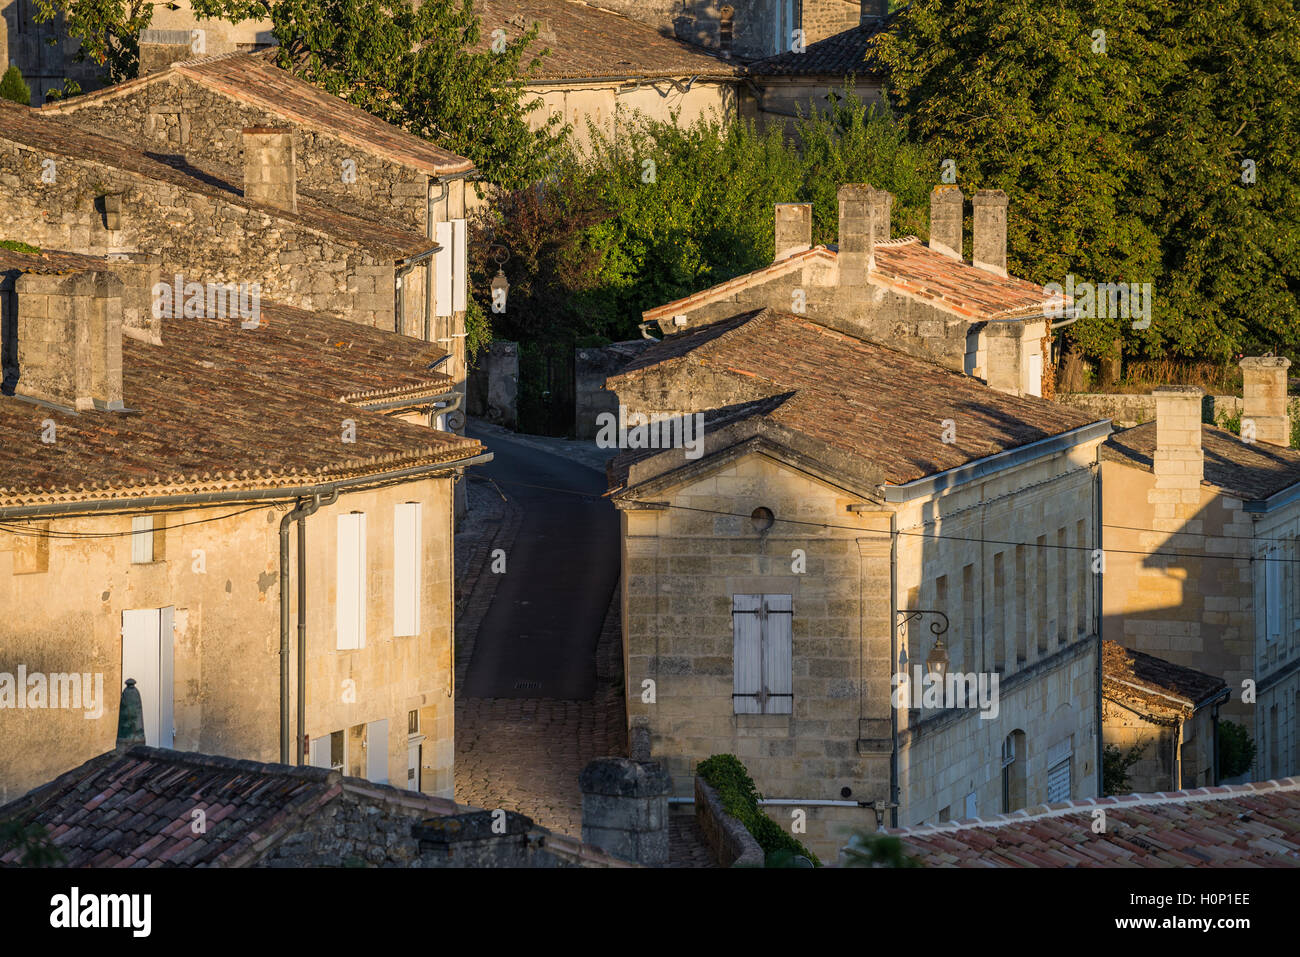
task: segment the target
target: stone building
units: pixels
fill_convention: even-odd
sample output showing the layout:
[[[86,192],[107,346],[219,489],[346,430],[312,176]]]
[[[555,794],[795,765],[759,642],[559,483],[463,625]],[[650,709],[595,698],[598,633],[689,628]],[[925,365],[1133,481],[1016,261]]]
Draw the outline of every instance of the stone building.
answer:
[[[1126,754],[1135,746],[1142,757],[1126,771],[1132,793],[1167,792],[1218,784],[1217,759],[1218,709],[1232,694],[1226,683],[1220,678],[1127,649],[1109,640],[1103,642],[1103,740]]]
[[[446,353],[416,339],[268,301],[236,316],[213,309],[214,287],[195,302],[199,315],[156,318],[140,288],[158,264],[140,260],[0,251],[0,321],[5,395],[0,402],[0,601],[0,797],[11,798],[100,753],[114,721],[118,689],[132,677],[146,697],[146,743],[259,760],[305,760],[434,794],[453,794],[452,488],[455,475],[486,456],[479,442],[427,427],[456,385],[433,367]]]
[[[652,326],[662,333],[679,332],[751,309],[764,307],[806,315],[819,324],[861,338],[882,343],[971,376],[1012,395],[1041,396],[1047,314],[1055,309],[1068,319],[1073,313],[1073,304],[1053,296],[1046,288],[1006,274],[1007,195],[999,190],[981,190],[972,197],[974,223],[971,259],[963,259],[963,194],[956,186],[939,186],[932,192],[929,245],[912,236],[891,239],[892,194],[866,185],[845,185],[839,189],[838,246],[812,246],[812,204],[788,203],[775,206],[774,264],[644,312],[642,330]]]
[[[468,281],[466,261],[466,179],[475,173],[472,162],[396,128],[276,67],[265,55],[237,54],[195,57],[182,45],[175,61],[133,81],[46,106],[42,111],[98,137],[109,137],[198,179],[232,192],[257,180],[265,184],[255,198],[280,210],[316,213],[322,230],[359,232],[397,247],[403,255],[386,260],[383,270],[339,270],[316,240],[301,237],[299,249],[288,241],[279,257],[248,256],[240,267],[245,274],[274,266],[288,275],[290,290],[275,286],[274,297],[307,308],[326,308],[438,344],[453,357],[443,369],[463,392],[466,370],[464,339]],[[248,246],[229,232],[210,227],[205,231],[224,247],[266,250],[265,239]],[[127,217],[147,218],[153,202],[141,196]],[[249,134],[249,129],[279,129],[288,135]],[[135,240],[124,232],[111,238],[120,247]],[[294,238],[285,224],[274,223],[275,230]]]
[[[402,790],[327,769],[289,766],[121,744],[0,808],[0,818],[44,828],[67,868],[181,867],[350,867],[417,868],[512,867],[552,868],[633,866],[589,845],[534,825],[530,819],[508,811],[502,820],[491,811],[459,805],[448,799]],[[0,867],[20,865],[22,850],[0,848]],[[94,797],[95,808],[87,815],[87,799]],[[146,805],[139,801],[140,792],[150,795]]]
[[[686,41],[747,61],[792,52],[861,25],[871,25],[887,16],[889,0],[732,0],[682,0],[680,11],[672,18],[676,35]]]
[[[1202,423],[1203,392],[1198,388],[1175,386],[1156,388],[1157,421],[1116,433],[1103,448],[1102,481],[1106,560],[1103,634],[1120,645],[1222,678],[1232,690],[1232,699],[1221,706],[1221,717],[1244,723],[1258,746],[1253,778],[1280,777],[1300,772],[1300,548],[1300,453],[1289,448],[1290,428],[1286,398],[1286,358],[1243,358],[1245,388],[1241,437]]]
[[[805,813],[800,841],[832,858],[843,826],[953,819],[1098,792],[1100,747],[1097,581],[1089,566],[1098,538],[1098,450],[1110,424],[1035,397],[1011,395],[916,356],[844,334],[808,317],[762,309],[691,328],[651,346],[606,385],[626,410],[629,447],[610,466],[611,495],[621,514],[627,705],[633,735],[648,734],[650,756],[667,764],[678,796],[689,797],[695,764],[715,753],[738,754],[766,797],[790,802],[780,813]],[[637,413],[678,416],[703,412],[702,430],[647,442],[632,437]],[[946,699],[924,697],[925,675],[942,670],[954,679]]]

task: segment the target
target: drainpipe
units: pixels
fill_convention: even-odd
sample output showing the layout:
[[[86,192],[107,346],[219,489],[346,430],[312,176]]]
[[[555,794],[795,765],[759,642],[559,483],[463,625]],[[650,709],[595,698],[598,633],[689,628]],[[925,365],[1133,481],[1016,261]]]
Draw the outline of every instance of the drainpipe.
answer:
[[[434,207],[438,204],[444,202],[449,195],[449,182],[442,180],[437,181],[437,185],[441,187],[441,193],[435,198],[433,192],[436,180],[430,179],[428,183],[426,219],[426,238],[432,241],[435,237],[434,220]],[[433,274],[433,264],[431,259],[426,267],[426,289],[424,317],[424,341],[431,341],[432,329],[432,308],[431,303],[435,278]]]
[[[289,514],[296,517],[298,523],[297,542],[298,573],[297,590],[298,594],[297,703],[297,765],[302,766],[305,761],[305,703],[306,681],[306,580],[305,566],[306,560],[305,519],[316,512],[321,506],[334,504],[339,498],[339,490],[334,488],[326,499],[316,494],[310,503],[303,502]]]
[[[1096,734],[1096,793],[1099,798],[1104,796],[1104,751],[1103,686],[1104,674],[1103,655],[1104,649],[1102,629],[1103,574],[1094,574],[1096,640],[1095,706],[1096,710],[1095,728]],[[1100,450],[1099,444],[1094,487],[1094,549],[1102,549],[1102,476]]]
[[[303,764],[304,702],[305,679],[306,577],[303,571],[305,559],[304,519],[315,512],[322,504],[331,504],[338,499],[339,490],[335,487],[324,500],[319,492],[313,495],[310,501],[303,499],[281,519],[279,531],[280,543],[280,763],[289,764],[289,675],[290,613],[288,597],[290,572],[289,557],[289,528],[292,522],[298,521],[298,711],[297,764]]]
[[[897,658],[898,654],[897,641],[898,636],[896,591],[897,585],[897,533],[895,525],[895,516],[891,514],[891,545],[890,560],[891,564],[890,615],[889,624],[891,632],[891,672],[898,667]],[[890,802],[892,806],[890,810],[891,827],[898,828],[899,785],[898,764],[899,743],[897,713],[898,709],[891,703],[891,727],[892,745],[890,767]]]

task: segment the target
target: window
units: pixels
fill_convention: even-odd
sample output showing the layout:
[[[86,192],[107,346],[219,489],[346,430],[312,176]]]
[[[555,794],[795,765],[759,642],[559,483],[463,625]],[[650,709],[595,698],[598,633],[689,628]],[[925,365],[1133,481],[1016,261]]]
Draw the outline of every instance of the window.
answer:
[[[1048,553],[1046,536],[1038,536],[1036,540],[1035,556],[1036,582],[1035,596],[1036,612],[1032,623],[1036,634],[1036,647],[1040,657],[1047,653],[1048,630],[1047,603],[1047,567]]]
[[[1069,800],[1071,791],[1072,736],[1049,749],[1047,764],[1047,802],[1051,803]]]
[[[174,656],[174,606],[164,608],[123,610],[122,617],[121,683],[124,688],[127,679],[133,679],[141,700],[146,744],[151,747],[172,748],[174,741],[174,720],[173,716],[174,694],[173,664]]]
[[[394,636],[412,636],[420,633],[420,602],[422,558],[421,504],[417,502],[398,503],[394,509]]]
[[[147,564],[151,562],[162,562],[162,522],[156,523],[152,515],[135,515],[131,520],[131,564]]]
[[[733,595],[733,706],[735,714],[792,714],[792,595],[749,595]]]
[[[976,632],[975,619],[974,565],[969,563],[963,567],[962,576],[962,627],[963,667],[968,671],[978,670],[978,665],[975,659],[975,636]]]
[[[435,293],[435,305],[434,314],[439,317],[447,317],[466,310],[467,280],[466,219],[434,223],[434,239],[442,248],[434,255],[432,265]]]
[[[1060,644],[1065,644],[1068,640],[1069,604],[1068,587],[1068,565],[1070,552],[1067,546],[1067,532],[1065,528],[1059,528],[1057,534],[1056,561],[1058,572],[1058,583],[1056,609],[1057,613],[1057,639]]]
[[[1026,760],[1024,731],[1018,730],[1013,732],[1004,739],[1002,746],[1001,766],[1002,778],[1002,813],[1009,813],[1025,806],[1027,802],[1025,791],[1025,774]]]
[[[950,819],[950,806],[946,806],[939,811],[938,818],[939,823],[947,823]]]
[[[971,819],[976,818],[978,813],[977,806],[977,797],[976,792],[971,792],[965,796],[965,803],[964,818]]]
[[[419,710],[412,710],[408,712],[408,734],[418,734],[420,729],[419,714]]]
[[[366,752],[366,779],[376,783],[387,784],[389,780],[388,767],[389,763],[388,746],[388,722],[386,718],[368,723],[365,727],[364,747]]]
[[[994,555],[993,564],[993,598],[992,623],[988,636],[993,646],[992,662],[994,670],[1002,673],[1005,669],[1005,642],[1007,595],[1004,565],[1004,554],[999,552]]]
[[[1014,663],[1017,668],[1024,666],[1027,660],[1027,645],[1029,626],[1026,620],[1028,608],[1026,589],[1026,549],[1024,545],[1017,545],[1015,551],[1015,566],[1013,631],[1012,639],[1015,643],[1016,659]]]
[[[1076,558],[1077,582],[1076,615],[1077,622],[1076,635],[1084,635],[1088,633],[1087,614],[1090,595],[1092,591],[1091,584],[1089,580],[1091,561],[1090,551],[1086,548],[1086,522],[1080,519],[1076,525],[1076,548],[1074,553]]]
[[[365,648],[367,599],[366,576],[366,516],[361,511],[338,515],[337,536],[337,586],[336,603],[337,625],[337,649],[343,651]]]
[[[13,544],[13,574],[17,575],[26,574],[43,573],[48,571],[50,535],[49,535],[50,521],[27,523],[21,532],[16,532],[8,537]]]
[[[346,759],[346,736],[344,731],[340,730],[310,740],[308,762],[311,766],[331,769],[342,773],[345,769]]]
[[[1282,627],[1282,574],[1283,564],[1276,545],[1268,545],[1264,551],[1265,567],[1265,601],[1266,639],[1271,642],[1280,639]]]

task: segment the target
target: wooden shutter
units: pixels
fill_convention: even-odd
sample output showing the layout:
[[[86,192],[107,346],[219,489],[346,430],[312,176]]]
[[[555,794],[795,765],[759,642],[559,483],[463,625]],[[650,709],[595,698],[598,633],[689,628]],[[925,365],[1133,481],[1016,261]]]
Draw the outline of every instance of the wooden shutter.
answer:
[[[153,517],[149,515],[132,517],[132,536],[131,540],[132,548],[132,563],[150,563],[154,560],[153,555]]]
[[[388,784],[388,722],[386,718],[368,723],[366,741],[367,779],[375,783]]]
[[[1282,564],[1276,545],[1270,545],[1265,551],[1265,588],[1266,636],[1269,641],[1277,640],[1281,634],[1282,606]]]
[[[1047,762],[1048,766],[1047,777],[1047,803],[1069,800],[1071,790],[1072,737],[1067,739],[1048,749]]]
[[[435,305],[435,315],[441,317],[451,316],[453,312],[453,296],[454,230],[451,222],[437,222],[435,226],[435,241],[441,247],[434,257],[435,286],[436,292]]]
[[[337,648],[341,650],[360,649],[365,647],[366,587],[365,553],[366,543],[366,528],[364,512],[338,515],[336,608],[337,612]]]
[[[764,614],[759,617],[763,628],[763,675],[766,694],[765,713],[782,714],[792,714],[792,595],[769,595],[764,597]]]
[[[761,646],[762,642],[759,614],[762,604],[762,595],[733,595],[733,708],[735,714],[756,714],[762,712],[759,696],[762,686]]]
[[[153,747],[172,748],[174,741],[173,692],[173,658],[174,608],[169,607],[160,609],[123,610],[122,622],[122,688],[128,678],[134,679],[141,698],[146,744]]]
[[[454,312],[464,312],[467,307],[467,289],[468,283],[467,260],[467,228],[465,219],[456,219],[452,221],[453,231],[453,269],[452,308]]]
[[[331,755],[331,735],[326,734],[311,739],[309,745],[309,757],[308,762],[310,766],[328,769],[332,768]]]
[[[422,560],[421,506],[418,502],[398,503],[394,509],[394,636],[416,636],[420,629],[420,592]]]

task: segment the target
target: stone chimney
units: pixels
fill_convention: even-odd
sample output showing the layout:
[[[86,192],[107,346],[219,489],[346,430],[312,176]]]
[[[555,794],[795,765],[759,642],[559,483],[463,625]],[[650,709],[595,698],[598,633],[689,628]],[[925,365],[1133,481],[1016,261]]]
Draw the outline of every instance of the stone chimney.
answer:
[[[145,29],[139,33],[139,64],[138,75],[142,76],[164,70],[173,63],[189,59],[194,56],[192,31],[185,29]]]
[[[939,185],[932,190],[930,200],[930,224],[929,247],[933,250],[957,259],[962,260],[964,196],[960,188],[954,185]]]
[[[888,14],[889,0],[860,0],[860,25],[866,26],[871,25],[884,18]]]
[[[291,212],[297,212],[296,181],[296,155],[293,134],[290,129],[269,127],[248,127],[243,130],[245,184],[244,193],[247,199],[273,206]]]
[[[594,759],[581,773],[579,781],[582,794],[582,840],[601,848],[609,854],[647,866],[663,866],[668,862],[668,796],[671,791],[671,778],[658,762],[640,762],[618,756]]]
[[[775,252],[774,261],[778,261],[796,253],[812,249],[812,203],[781,203],[775,205]]]
[[[974,196],[972,202],[974,211],[972,264],[976,267],[1006,277],[1007,218],[1008,196],[1003,190],[979,190]]]
[[[979,332],[984,353],[985,381],[992,388],[1011,395],[1022,396],[1042,396],[1043,357],[1042,344],[1046,331],[1046,322],[1038,321],[987,322]]]
[[[889,223],[893,198],[887,191],[873,189],[869,184],[845,184],[840,187],[837,194],[839,207],[838,234],[838,254],[839,284],[843,287],[864,287],[868,285],[868,273],[874,266],[874,244],[889,239]]]
[[[108,272],[66,274],[23,274],[15,283],[18,379],[15,394],[74,410],[102,409],[114,411],[123,409],[122,380],[122,282]]]
[[[1156,420],[1157,438],[1154,456],[1155,490],[1182,490],[1191,494],[1185,496],[1181,504],[1199,507],[1200,488],[1204,473],[1201,413],[1204,390],[1196,386],[1160,386],[1152,391],[1156,402]],[[1192,516],[1175,513],[1165,515],[1157,514],[1157,519],[1184,519]]]
[[[141,696],[136,687],[136,679],[127,677],[120,699],[119,716],[116,744],[117,749],[125,749],[138,745],[146,744],[144,729],[143,709]]]
[[[1243,402],[1241,425],[1243,439],[1256,441],[1284,447],[1290,447],[1291,428],[1288,405],[1287,371],[1291,363],[1286,357],[1244,357],[1239,364],[1243,373]]]

